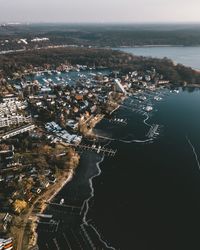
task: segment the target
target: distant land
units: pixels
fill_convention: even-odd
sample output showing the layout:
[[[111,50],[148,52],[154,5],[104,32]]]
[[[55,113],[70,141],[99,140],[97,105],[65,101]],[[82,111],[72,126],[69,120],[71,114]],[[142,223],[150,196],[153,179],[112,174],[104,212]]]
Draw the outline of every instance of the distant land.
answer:
[[[26,38],[28,43],[36,37],[46,37],[50,40],[45,42],[46,45],[59,45],[63,44],[83,46],[111,47],[130,46],[163,45],[190,46],[200,46],[200,24],[48,24],[42,23],[40,24],[2,24],[0,27],[0,50],[7,49],[12,45],[12,47],[21,48],[22,46],[28,47],[28,44],[16,43],[17,39]],[[12,41],[5,43],[5,40],[9,39],[12,38]],[[34,42],[32,46],[36,45]]]
[[[4,24],[0,25],[0,63],[1,73],[7,76],[17,72],[21,73],[25,69],[33,67],[44,66],[48,64],[55,67],[62,63],[68,62],[72,64],[86,64],[92,66],[101,66],[110,68],[114,70],[120,70],[126,72],[134,70],[142,70],[154,67],[167,79],[174,83],[181,83],[200,84],[200,75],[197,71],[179,64],[175,65],[169,58],[159,59],[140,57],[117,51],[113,51],[112,48],[143,46],[200,46],[200,24],[109,24],[105,25],[99,24],[37,24]]]

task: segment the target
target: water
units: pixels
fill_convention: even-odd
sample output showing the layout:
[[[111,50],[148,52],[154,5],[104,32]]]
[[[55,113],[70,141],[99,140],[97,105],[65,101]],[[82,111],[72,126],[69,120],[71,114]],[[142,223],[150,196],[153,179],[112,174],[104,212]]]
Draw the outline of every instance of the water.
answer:
[[[135,55],[151,57],[162,58],[167,57],[171,59],[175,62],[180,63],[193,68],[196,69],[200,69],[200,59],[199,61],[200,55],[200,47],[175,47],[171,46],[169,47],[145,47],[125,48],[119,48],[119,50],[126,51],[124,52],[135,54]]]
[[[110,70],[106,69],[98,69],[100,70],[92,69],[91,70],[85,69],[87,70],[83,70],[77,71],[73,70],[68,72],[60,72],[60,74],[54,73],[49,74],[49,73],[46,72],[38,75],[37,74],[33,75],[28,75],[26,76],[26,80],[30,81],[34,81],[37,80],[41,85],[42,86],[48,85],[52,82],[58,85],[67,84],[72,86],[78,82],[76,81],[82,81],[86,79],[90,82],[90,81],[94,80],[94,76],[97,75],[106,75],[110,73]],[[10,82],[17,85],[21,84],[21,80],[14,80]]]
[[[199,109],[200,101],[200,91],[193,91],[195,92],[183,91],[178,95],[171,94],[163,101],[155,104],[157,111],[153,115],[148,122],[153,123],[157,123],[163,125],[160,136],[151,144],[135,143],[123,143],[115,142],[111,145],[119,150],[116,158],[105,160],[102,166],[102,175],[95,180],[95,197],[91,213],[91,216],[103,231],[105,237],[111,241],[113,246],[117,249],[195,249],[200,248],[199,235],[200,218],[199,214],[200,208],[200,172],[198,160],[200,156],[200,135],[199,131],[200,121],[200,113]],[[112,137],[116,137],[120,134],[133,134],[133,138],[143,139],[138,134],[145,134],[145,128],[143,125],[143,119],[136,115],[123,110],[118,110],[118,116],[129,116],[129,125],[125,128],[118,128],[115,132],[112,128]],[[136,121],[140,121],[139,127]],[[108,129],[106,125],[103,129]]]

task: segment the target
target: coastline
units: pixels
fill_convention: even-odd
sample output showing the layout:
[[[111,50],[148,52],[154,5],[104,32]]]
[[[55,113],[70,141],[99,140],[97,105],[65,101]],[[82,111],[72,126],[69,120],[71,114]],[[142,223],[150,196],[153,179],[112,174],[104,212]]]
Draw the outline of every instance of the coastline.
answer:
[[[124,48],[142,48],[157,47],[193,47],[193,45],[189,46],[181,45],[173,45],[167,44],[163,45],[159,44],[151,45],[152,44],[149,44],[145,45],[140,45],[126,46],[120,46],[118,47],[123,49]],[[200,47],[200,45],[198,46],[195,47]]]
[[[71,181],[75,172],[75,170],[79,163],[79,160],[80,156],[76,153],[71,157],[70,161],[74,162],[73,163],[73,166],[68,169],[61,172],[60,172],[56,183],[54,184],[40,196],[36,199],[29,209],[27,213],[24,218],[24,226],[18,237],[16,250],[26,249],[32,249],[33,247],[37,247],[37,240],[38,236],[37,232],[38,224],[38,218],[35,212],[34,214],[32,210],[37,209],[37,213],[43,213],[47,207],[49,202],[51,202],[55,197],[64,187],[66,185]],[[26,226],[30,223],[30,230],[26,230]],[[27,241],[25,243],[24,237]]]
[[[78,165],[72,169],[70,169],[69,174],[66,176],[61,175],[61,179],[56,181],[58,182],[55,185],[61,184],[60,185],[56,187],[53,185],[51,189],[55,189],[53,193],[50,191],[48,189],[47,193],[49,191],[49,197],[47,196],[46,198],[46,193],[43,194],[44,197],[45,195],[45,200],[42,201],[42,207],[40,211],[40,213],[43,213],[47,207],[49,202],[50,203],[53,200],[58,193],[61,192],[64,187],[73,179],[73,175],[75,174],[75,170],[77,166],[78,168],[79,162]],[[32,218],[33,224],[32,222],[33,234],[32,239],[30,239],[29,244],[29,248],[36,247],[37,245],[38,233],[37,235],[38,221],[36,214]],[[104,118],[104,115],[99,115],[95,120],[91,129],[88,135],[91,135],[92,133],[93,128]],[[41,197],[37,200],[39,201],[42,197]],[[94,177],[93,175],[92,179]],[[116,109],[113,111],[114,112]]]
[[[41,208],[40,213],[43,213],[47,207],[48,205],[55,197],[64,187],[66,185],[72,180],[74,174],[74,170],[73,172],[70,172],[66,179],[65,175],[58,183],[62,182],[60,186],[56,188],[55,192],[53,192],[53,194],[45,200],[43,201],[42,210]],[[38,234],[37,235],[38,221],[36,213],[34,216],[31,216],[33,221],[33,235],[31,239],[29,240],[33,242],[29,242],[29,248],[31,248],[37,246],[37,242]],[[53,186],[52,187],[53,189]]]

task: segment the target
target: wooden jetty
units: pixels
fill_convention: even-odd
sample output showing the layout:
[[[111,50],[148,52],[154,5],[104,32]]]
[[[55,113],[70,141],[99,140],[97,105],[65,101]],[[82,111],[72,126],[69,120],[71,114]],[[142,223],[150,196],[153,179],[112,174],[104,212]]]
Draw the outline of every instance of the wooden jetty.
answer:
[[[39,213],[35,215],[38,217],[48,219],[52,219],[53,215],[43,214],[39,214]]]
[[[96,145],[96,144],[91,145],[81,144],[73,145],[75,144],[70,144],[63,142],[58,142],[61,144],[65,146],[69,146],[76,147],[76,148],[88,151],[93,151],[99,154],[99,153],[103,153],[103,155],[111,156],[114,157],[117,152],[117,150],[115,150],[111,149]],[[94,136],[97,138],[107,139],[110,140],[110,138],[98,136]]]
[[[118,124],[123,125],[127,125],[127,119],[125,119],[114,117],[116,118],[109,119],[108,118],[109,122]]]
[[[66,208],[77,209],[81,209],[81,207],[72,205],[61,204],[59,203],[45,202],[47,204],[56,206]]]
[[[148,138],[152,138],[156,135],[158,135],[158,133],[159,125],[157,124],[153,124],[149,130],[149,133],[148,131],[147,136]]]
[[[104,155],[111,156],[115,156],[115,155],[117,151],[117,150],[110,149],[99,146],[95,145],[97,144],[89,145],[80,144],[78,145],[77,146],[77,147],[84,150],[93,151],[99,154],[99,153],[103,153]]]

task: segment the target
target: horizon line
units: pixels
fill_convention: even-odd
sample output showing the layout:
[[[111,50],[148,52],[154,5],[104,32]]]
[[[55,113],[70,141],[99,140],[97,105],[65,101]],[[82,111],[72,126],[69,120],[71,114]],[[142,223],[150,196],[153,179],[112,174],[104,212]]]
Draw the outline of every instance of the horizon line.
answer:
[[[24,25],[43,24],[56,24],[75,25],[178,25],[176,24],[184,25],[184,24],[188,25],[192,24],[195,25],[200,25],[200,21],[186,21],[188,22],[182,21],[155,21],[133,22],[129,21],[119,22],[115,21],[111,22],[93,21],[76,22],[66,21],[25,21],[21,22],[17,21],[0,21],[0,25]]]

